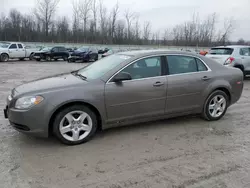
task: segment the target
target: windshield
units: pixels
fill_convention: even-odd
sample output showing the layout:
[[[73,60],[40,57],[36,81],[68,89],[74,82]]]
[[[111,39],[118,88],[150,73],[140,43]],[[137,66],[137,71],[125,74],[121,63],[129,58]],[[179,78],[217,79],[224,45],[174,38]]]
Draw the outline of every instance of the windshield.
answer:
[[[231,55],[233,53],[233,49],[231,48],[212,48],[209,53],[209,54],[216,55]]]
[[[132,57],[130,56],[118,54],[114,54],[116,55],[111,55],[102,59],[101,59],[78,71],[78,74],[80,74],[88,79],[95,79],[99,78],[117,66],[121,63],[130,58]]]
[[[3,48],[9,48],[7,47],[11,44],[9,43],[0,43],[0,47]]]
[[[42,51],[50,51],[51,49],[51,47],[45,47],[40,50]]]
[[[82,48],[78,48],[77,51],[86,52],[87,52],[89,48],[87,47],[80,47]]]

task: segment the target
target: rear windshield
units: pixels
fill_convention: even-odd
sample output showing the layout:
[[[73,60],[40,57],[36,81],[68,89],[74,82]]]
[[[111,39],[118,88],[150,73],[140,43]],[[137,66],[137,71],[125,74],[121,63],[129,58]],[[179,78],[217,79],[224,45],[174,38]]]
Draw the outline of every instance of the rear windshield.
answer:
[[[231,48],[212,48],[209,53],[209,54],[216,55],[231,55],[232,54],[234,50]]]

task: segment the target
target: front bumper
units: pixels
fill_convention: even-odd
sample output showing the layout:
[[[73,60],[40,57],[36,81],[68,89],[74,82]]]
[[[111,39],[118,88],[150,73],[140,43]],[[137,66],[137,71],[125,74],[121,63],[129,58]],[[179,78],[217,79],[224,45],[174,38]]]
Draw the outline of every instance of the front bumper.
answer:
[[[48,137],[48,123],[47,125],[45,119],[42,115],[40,115],[44,113],[34,110],[35,111],[25,110],[19,110],[12,108],[8,108],[8,106],[6,106],[6,108],[4,110],[4,117],[7,119],[9,119],[10,125],[16,130],[22,133],[38,137]]]

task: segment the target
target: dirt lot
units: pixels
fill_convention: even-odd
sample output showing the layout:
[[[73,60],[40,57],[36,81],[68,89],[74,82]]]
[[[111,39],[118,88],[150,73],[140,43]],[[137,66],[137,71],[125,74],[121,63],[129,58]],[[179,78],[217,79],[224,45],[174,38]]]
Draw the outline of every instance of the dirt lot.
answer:
[[[152,188],[182,188],[186,187],[199,188],[221,188],[232,187],[239,188],[243,187],[250,188],[250,80],[246,80],[243,94],[241,100],[236,104],[228,109],[227,113],[223,119],[217,122],[206,122],[197,117],[186,117],[108,130],[100,133],[91,141],[83,145],[68,147],[60,144],[54,139],[39,139],[25,136],[13,130],[0,112],[0,188],[86,188]],[[53,74],[72,70],[85,65],[81,64],[68,64],[63,62],[51,63],[26,62],[14,62],[6,64],[0,64],[0,108],[4,109],[5,99],[13,87],[26,81]]]

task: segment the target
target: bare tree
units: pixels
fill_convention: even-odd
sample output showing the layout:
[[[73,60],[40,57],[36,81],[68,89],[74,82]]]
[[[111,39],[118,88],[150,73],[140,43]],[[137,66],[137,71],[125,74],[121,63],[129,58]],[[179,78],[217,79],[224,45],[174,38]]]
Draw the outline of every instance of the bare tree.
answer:
[[[102,37],[101,35],[103,41],[102,41],[103,43],[105,39],[106,41],[107,33],[107,9],[104,5],[102,0],[99,0],[99,8],[100,24],[100,28],[102,35]]]
[[[151,26],[150,22],[145,22],[143,28],[143,37],[144,43],[147,43],[149,39],[151,31]]]
[[[131,37],[130,34],[131,36],[131,29],[132,23],[135,18],[135,13],[130,11],[130,9],[126,9],[124,14],[127,24],[127,37],[129,41]]]
[[[228,19],[227,17],[224,21],[224,30],[221,36],[220,40],[220,44],[222,45],[226,45],[226,43],[229,39],[230,34],[233,32],[233,19],[232,17]]]
[[[37,8],[35,8],[35,12],[34,12],[38,20],[42,22],[45,30],[45,35],[48,36],[49,31],[49,27],[50,27],[52,23],[52,19],[56,11],[57,6],[60,0],[37,0]]]
[[[141,31],[139,21],[139,15],[136,16],[135,29],[135,38],[136,42],[139,42],[141,35]]]
[[[119,11],[119,7],[118,0],[115,6],[114,6],[111,12],[111,37],[113,38],[115,34],[115,30],[117,18]]]
[[[87,26],[90,15],[91,10],[92,0],[81,0],[83,1],[79,1],[80,17],[82,18],[83,22],[84,38],[86,41],[86,36]]]
[[[97,29],[97,14],[98,10],[97,1],[96,0],[92,0],[92,7],[93,19],[93,23],[94,33],[96,33]]]

